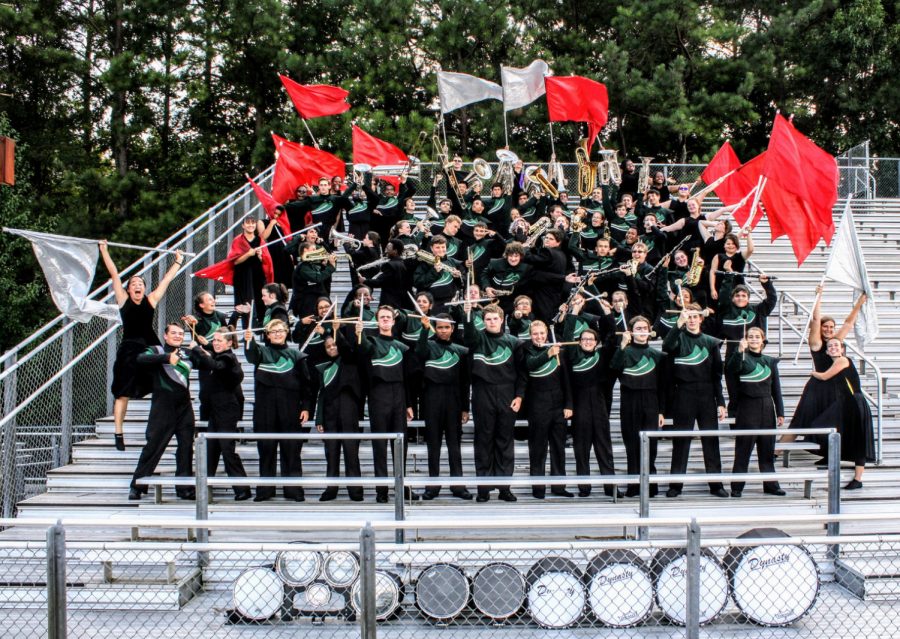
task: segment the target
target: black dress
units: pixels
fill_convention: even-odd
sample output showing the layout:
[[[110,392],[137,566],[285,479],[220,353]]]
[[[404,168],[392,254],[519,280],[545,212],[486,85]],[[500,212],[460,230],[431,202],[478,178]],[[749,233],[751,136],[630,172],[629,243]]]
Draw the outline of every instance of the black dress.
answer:
[[[837,386],[831,380],[823,381],[811,376],[805,386],[790,422],[789,429],[802,429],[813,428],[820,416],[828,410],[837,399]],[[815,371],[821,373],[827,371],[834,361],[827,354],[823,345],[818,351],[810,351]],[[822,447],[823,455],[827,445],[827,435],[809,436],[812,441],[819,443]]]
[[[120,308],[123,330],[122,341],[118,349],[114,364],[111,391],[114,398],[126,397],[133,399],[141,398],[150,392],[153,386],[152,377],[136,365],[137,356],[146,351],[147,347],[162,345],[153,329],[154,310],[146,296],[136,305],[129,296]]]
[[[255,303],[256,318],[254,318],[254,324],[262,318],[264,306],[261,295],[262,289],[267,283],[262,261],[258,256],[254,255],[241,263],[235,264],[233,276],[234,301],[235,305]],[[262,243],[257,235],[248,245],[254,249],[259,248]]]
[[[866,462],[873,462],[875,458],[874,438],[871,412],[868,403],[861,391],[859,376],[854,364],[850,360],[850,366],[825,383],[833,386],[834,400],[817,419],[813,421],[812,427],[819,428],[836,427],[841,435],[841,460],[851,462],[858,466],[864,466]]]

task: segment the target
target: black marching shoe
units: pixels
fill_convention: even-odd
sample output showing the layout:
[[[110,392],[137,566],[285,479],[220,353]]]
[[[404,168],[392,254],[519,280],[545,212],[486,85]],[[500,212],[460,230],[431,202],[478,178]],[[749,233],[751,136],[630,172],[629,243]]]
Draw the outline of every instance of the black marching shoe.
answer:
[[[579,488],[578,496],[583,498],[584,497],[589,497],[591,494],[591,489],[589,488],[581,488],[580,490]]]
[[[421,496],[417,493],[413,491],[408,487],[404,487],[404,499],[410,501],[416,501],[420,500]]]
[[[477,494],[476,501],[478,503],[484,503],[489,501],[490,499],[490,493],[484,493],[480,492]]]
[[[854,478],[844,486],[844,490],[855,490],[863,488],[863,483],[860,481]]]
[[[551,491],[553,495],[562,497],[566,497],[570,498],[574,497],[573,493],[565,489],[559,489]]]
[[[192,501],[196,501],[196,495],[194,490],[177,493],[177,497],[182,500]]]
[[[337,499],[338,490],[335,488],[328,488],[320,495],[319,500],[321,502],[331,501]]]
[[[666,492],[666,497],[669,498],[675,498],[680,496],[682,492],[681,489],[671,488],[669,488]]]
[[[142,493],[139,488],[133,487],[135,488],[131,488],[127,499],[134,501],[142,499]]]
[[[270,493],[262,493],[258,490],[256,495],[253,499],[254,502],[262,502],[267,501],[272,499],[274,495]]]
[[[729,493],[724,488],[720,488],[715,490],[710,490],[710,495],[721,498],[729,498]]]
[[[379,503],[383,504],[388,502],[388,495],[386,491],[382,492],[377,492],[376,495],[376,502]]]
[[[252,493],[249,489],[245,490],[239,491],[235,493],[234,501],[244,501],[249,499],[252,497]]]
[[[354,492],[349,494],[349,498],[353,501],[356,502],[360,502],[364,500],[364,496],[362,492],[358,492]]]
[[[452,494],[455,497],[465,500],[472,500],[473,496],[467,489],[463,488],[463,489],[457,491],[453,491]]]
[[[545,499],[545,491],[539,490],[532,490],[532,494],[533,498],[542,500]],[[502,499],[502,492],[500,498]]]
[[[119,451],[125,451],[126,449],[124,441],[124,435],[120,433],[114,433],[115,448]]]
[[[636,486],[629,486],[626,490],[624,496],[627,498],[635,497],[640,495],[640,488]]]
[[[614,493],[616,497],[618,499],[625,497],[625,492],[620,488],[615,488],[609,487],[611,488],[604,488],[604,492],[607,497],[612,497]]]
[[[434,499],[440,494],[437,490],[427,489],[422,493],[421,498],[424,500],[430,501]]]
[[[786,496],[786,491],[779,487],[775,488],[767,489],[769,488],[764,488],[764,493],[776,496]]]
[[[503,501],[510,502],[517,502],[517,497],[508,489],[499,491],[499,499]]]
[[[731,497],[734,498],[741,498],[742,496],[742,490],[731,489]]]

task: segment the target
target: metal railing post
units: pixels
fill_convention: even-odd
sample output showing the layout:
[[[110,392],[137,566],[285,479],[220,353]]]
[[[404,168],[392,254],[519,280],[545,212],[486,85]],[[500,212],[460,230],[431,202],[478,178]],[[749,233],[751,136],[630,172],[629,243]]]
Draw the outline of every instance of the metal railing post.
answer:
[[[204,434],[200,434],[197,439],[195,447],[196,466],[195,481],[195,498],[196,518],[199,522],[208,519],[209,493],[207,470],[207,454],[208,442]],[[208,543],[209,532],[207,527],[199,527],[196,532],[197,542],[202,543]],[[201,561],[204,566],[206,559],[206,553],[201,553]]]
[[[640,507],[639,516],[644,519],[649,517],[649,478],[650,456],[649,451],[650,447],[648,433],[641,431],[640,436]],[[641,525],[638,529],[638,540],[646,540],[648,537],[648,527]]]
[[[686,557],[687,570],[686,579],[686,604],[685,627],[687,639],[699,639],[700,611],[700,556],[701,548],[700,544],[701,529],[693,517],[687,530]]]
[[[16,419],[13,417],[5,420],[3,426],[0,430],[0,495],[2,495],[2,517],[7,518],[13,517],[15,499],[15,488],[14,474],[16,442],[15,434],[16,428]],[[3,415],[8,415],[15,409],[17,402],[17,370],[12,370],[3,381]],[[13,353],[7,356],[4,370],[15,369],[18,361],[18,353]]]
[[[361,639],[376,639],[375,584],[376,580],[375,569],[375,533],[368,521],[360,533],[360,583],[361,587],[360,598],[360,621]]]
[[[828,515],[840,515],[840,457],[841,437],[840,433],[834,432],[828,435]],[[832,521],[827,524],[827,536],[840,536],[840,522]],[[837,558],[839,546],[834,545],[829,547],[828,556],[833,559]]]
[[[405,465],[404,448],[404,437],[402,433],[398,433],[394,441],[394,449],[395,509],[395,521],[402,521],[405,519],[404,502],[405,497],[404,492],[404,469]],[[399,527],[395,532],[396,543],[404,543],[405,539],[405,531]]]
[[[778,333],[778,354],[779,358],[783,356],[783,328],[785,320],[784,315],[784,293],[780,291],[778,298],[778,312],[779,316]]]
[[[66,624],[67,620],[66,597],[66,553],[65,530],[59,521],[57,524],[48,528],[47,535],[47,615],[48,639],[66,639],[67,631]]]
[[[73,404],[75,400],[73,390],[73,373],[71,367],[62,377],[61,381],[60,404],[60,439],[57,458],[59,466],[67,465],[70,456],[73,421]],[[68,330],[63,334],[61,348],[61,369],[73,359],[73,330]]]

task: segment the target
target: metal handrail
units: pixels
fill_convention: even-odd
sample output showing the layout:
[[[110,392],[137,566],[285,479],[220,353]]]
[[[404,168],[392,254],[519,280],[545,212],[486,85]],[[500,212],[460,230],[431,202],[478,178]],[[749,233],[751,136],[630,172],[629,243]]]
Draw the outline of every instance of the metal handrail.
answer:
[[[845,340],[844,344],[862,361],[873,370],[876,382],[876,399],[864,390],[860,389],[867,401],[876,408],[875,444],[876,452],[876,465],[881,465],[883,461],[883,375],[879,366],[858,349],[854,343]],[[778,303],[779,313],[779,358],[783,353],[783,336],[782,327],[786,324],[802,341],[805,337],[804,332],[799,329],[787,320],[783,312],[784,301],[788,300],[798,308],[810,315],[812,311],[788,292],[780,290]]]

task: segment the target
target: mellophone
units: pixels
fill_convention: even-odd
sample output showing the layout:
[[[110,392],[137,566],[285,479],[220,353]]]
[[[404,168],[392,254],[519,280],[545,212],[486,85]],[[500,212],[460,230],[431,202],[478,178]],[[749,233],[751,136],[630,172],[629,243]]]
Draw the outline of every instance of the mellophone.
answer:
[[[684,548],[661,548],[647,561],[633,550],[602,550],[583,565],[584,555],[575,559],[551,554],[536,561],[506,557],[475,560],[461,564],[442,561],[419,566],[401,563],[378,567],[375,574],[376,621],[385,621],[416,610],[430,624],[534,624],[547,630],[598,624],[613,628],[629,628],[648,623],[654,616],[655,607],[667,622],[680,626],[686,623],[687,557]],[[820,589],[819,567],[804,546],[776,541],[790,536],[778,529],[753,529],[737,538],[743,541],[728,548],[722,559],[707,548],[700,555],[700,624],[709,624],[721,616],[733,599],[738,613],[757,625],[772,627],[788,626],[812,612]],[[327,616],[355,620],[361,608],[358,554],[348,551],[326,553],[298,544],[298,550],[280,552],[273,564],[243,570],[233,584],[233,607],[226,611],[230,623],[258,623]]]

